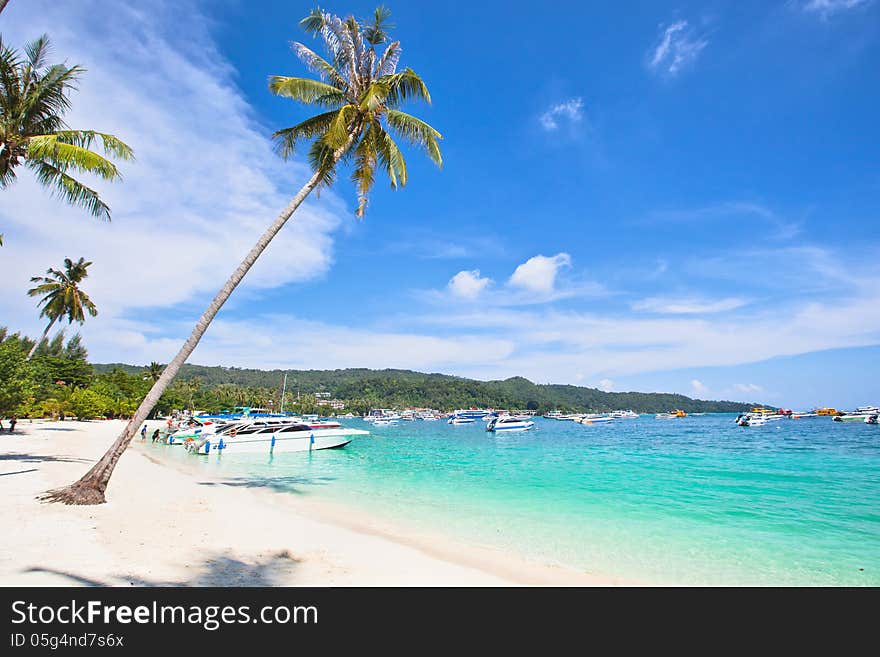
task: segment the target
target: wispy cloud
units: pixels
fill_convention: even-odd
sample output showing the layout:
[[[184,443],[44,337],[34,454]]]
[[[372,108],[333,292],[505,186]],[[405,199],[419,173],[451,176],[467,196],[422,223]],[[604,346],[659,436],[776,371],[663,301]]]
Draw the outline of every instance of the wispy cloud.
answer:
[[[652,213],[647,218],[647,222],[702,222],[727,220],[740,222],[744,219],[760,222],[775,231],[773,237],[780,240],[792,238],[799,234],[801,230],[800,222],[792,220],[765,205],[752,201],[735,200],[715,203],[708,205],[688,208],[659,210]]]
[[[762,386],[752,383],[737,383],[732,385],[736,391],[744,393],[760,393],[764,391],[764,389]]]
[[[539,117],[539,122],[543,129],[550,131],[554,131],[560,128],[560,121],[570,124],[575,124],[581,122],[583,115],[583,99],[576,97],[555,105],[551,107]]]
[[[865,7],[870,4],[873,0],[809,0],[802,5],[805,12],[817,14],[824,18],[847,11]]]
[[[0,216],[6,243],[0,261],[0,316],[20,318],[17,328],[32,332],[39,328],[36,313],[24,293],[30,277],[70,256],[94,260],[86,288],[102,312],[86,324],[83,331],[90,348],[99,349],[91,334],[112,334],[111,326],[125,317],[163,312],[176,304],[193,302],[200,307],[221,283],[310,173],[302,162],[284,163],[274,155],[264,128],[254,122],[254,114],[235,86],[231,65],[218,53],[195,3],[151,2],[149,10],[107,0],[85,0],[74,4],[35,0],[3,13],[3,37],[18,44],[45,30],[52,35],[57,55],[87,68],[67,119],[70,126],[93,128],[119,135],[135,149],[137,161],[123,163],[124,182],[113,185],[98,183],[114,211],[112,223],[101,223],[45,194],[25,171],[14,187],[4,190]],[[330,192],[304,204],[246,277],[243,290],[275,287],[323,276],[333,263],[333,234],[347,214],[339,198]]]
[[[699,396],[703,396],[707,395],[710,391],[708,387],[704,383],[697,379],[693,379],[691,382],[691,388],[694,394]]]
[[[670,76],[676,76],[684,69],[692,65],[709,42],[705,37],[698,35],[694,29],[690,27],[686,20],[679,20],[667,26],[661,25],[657,44],[653,47],[649,53],[648,65],[653,71]]]
[[[747,304],[745,299],[733,297],[718,299],[708,299],[689,297],[651,297],[632,303],[632,309],[636,311],[663,314],[706,314],[727,311],[739,308]]]

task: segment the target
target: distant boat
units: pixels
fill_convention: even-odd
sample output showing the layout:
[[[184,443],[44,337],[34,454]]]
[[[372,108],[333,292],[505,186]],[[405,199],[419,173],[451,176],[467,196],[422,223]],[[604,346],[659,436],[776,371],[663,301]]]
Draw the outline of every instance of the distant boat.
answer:
[[[557,410],[553,410],[543,415],[543,417],[547,419],[554,419],[559,420],[563,416],[562,412]]]
[[[492,432],[518,432],[531,430],[535,426],[534,422],[525,417],[518,416],[502,415],[491,419],[487,425],[486,430]]]
[[[453,425],[468,424],[472,424],[476,422],[476,418],[470,417],[462,417],[452,416],[447,420],[447,424]]]
[[[790,417],[793,419],[804,419],[818,417],[820,416],[817,413],[801,412],[793,412]]]
[[[638,413],[636,413],[631,410],[616,410],[618,411],[613,411],[610,415],[611,418],[618,419],[636,419],[640,417]]]
[[[833,416],[833,420],[839,422],[844,422],[863,421],[868,417],[880,413],[880,408],[873,406],[863,406],[857,408],[854,412]]]
[[[615,418],[611,416],[599,415],[588,415],[583,417],[576,421],[582,424],[587,425],[608,423],[613,422]]]
[[[655,419],[673,419],[686,417],[687,413],[680,409],[676,409],[668,413],[659,413],[655,415]]]
[[[813,411],[816,415],[821,416],[835,416],[840,414],[840,411],[834,408],[828,407],[818,408]]]

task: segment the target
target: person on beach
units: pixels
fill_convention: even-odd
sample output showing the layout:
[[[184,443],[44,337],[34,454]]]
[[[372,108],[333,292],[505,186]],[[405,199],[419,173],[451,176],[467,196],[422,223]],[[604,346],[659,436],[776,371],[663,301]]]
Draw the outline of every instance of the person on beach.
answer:
[[[152,437],[152,442],[155,443],[159,438],[160,431],[158,428],[153,432]]]
[[[141,437],[142,441],[145,440],[147,430],[146,425],[143,425],[143,426],[140,433],[141,433]]]
[[[14,415],[10,420],[10,424],[9,433],[13,433],[17,422],[17,416]]]

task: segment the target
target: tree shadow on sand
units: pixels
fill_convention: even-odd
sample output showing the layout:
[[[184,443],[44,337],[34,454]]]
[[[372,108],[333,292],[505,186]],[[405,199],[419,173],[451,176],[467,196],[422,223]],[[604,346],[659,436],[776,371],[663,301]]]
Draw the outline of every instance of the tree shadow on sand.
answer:
[[[288,574],[300,561],[285,550],[277,552],[255,562],[247,562],[222,554],[216,554],[189,565],[194,570],[192,577],[182,580],[151,580],[125,574],[111,575],[108,582],[89,578],[70,572],[51,568],[33,567],[23,571],[30,573],[47,573],[64,577],[79,585],[93,587],[128,585],[146,587],[193,587],[280,586],[285,580],[278,573]]]
[[[279,477],[242,477],[230,478],[217,481],[199,481],[198,485],[209,486],[221,486],[268,489],[279,492],[303,494],[305,492],[302,488],[308,486],[315,486],[326,485],[334,481],[336,477],[307,477],[290,475]]]
[[[88,459],[70,457],[43,455],[39,455],[27,453],[9,453],[7,454],[0,454],[0,462],[5,461],[17,461],[25,463],[63,462],[76,462],[87,463],[92,462]]]

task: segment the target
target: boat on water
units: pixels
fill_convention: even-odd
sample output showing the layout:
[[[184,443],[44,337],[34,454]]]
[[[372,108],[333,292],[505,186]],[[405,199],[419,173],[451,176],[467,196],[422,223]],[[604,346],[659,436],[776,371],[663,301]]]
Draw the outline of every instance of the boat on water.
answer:
[[[523,416],[503,415],[491,418],[487,425],[486,430],[492,432],[512,432],[527,431],[533,429],[535,425],[534,422]]]
[[[687,413],[680,409],[676,409],[668,413],[659,413],[655,415],[655,419],[673,419],[687,417]]]
[[[550,411],[543,415],[544,419],[554,419],[559,420],[563,416],[562,412],[557,410],[552,410],[554,411]]]
[[[582,417],[575,421],[581,424],[586,425],[601,424],[613,422],[615,417],[607,415],[591,414]]]
[[[638,413],[636,413],[631,410],[616,410],[618,411],[613,411],[610,415],[611,418],[616,419],[636,419],[640,417]]]
[[[808,412],[792,412],[791,416],[790,414],[791,419],[803,419],[819,417],[818,413]]]
[[[471,417],[464,417],[450,416],[448,420],[447,419],[447,424],[453,425],[472,424],[477,422],[477,418]]]
[[[772,422],[784,419],[786,416],[776,414],[756,413],[750,413],[739,414],[736,419],[736,425],[747,427],[754,426],[762,426]]]
[[[221,428],[215,432],[209,432],[186,442],[185,447],[190,453],[205,455],[213,453],[225,453],[229,451],[247,453],[303,452],[344,447],[357,435],[370,435],[368,431],[344,428],[313,428],[303,422],[272,423],[252,422],[250,423],[239,423]]]
[[[830,407],[824,407],[822,408],[818,408],[813,411],[816,415],[821,416],[837,416],[841,412],[834,408]]]
[[[837,415],[832,418],[834,421],[841,422],[852,422],[865,421],[867,417],[880,413],[880,408],[873,406],[860,406],[855,411]]]
[[[401,416],[396,412],[391,409],[372,409],[362,418],[367,422],[374,423],[378,421],[396,420],[400,420]]]

